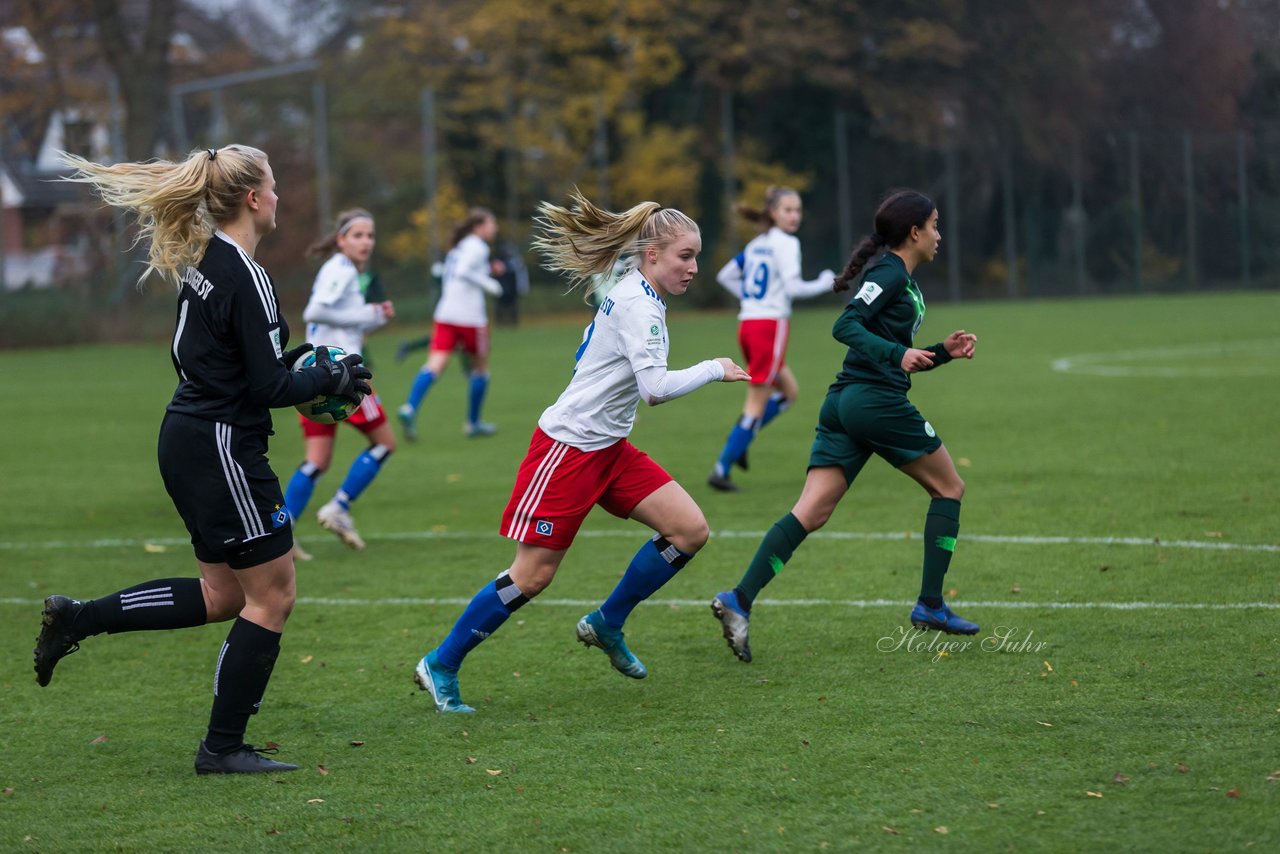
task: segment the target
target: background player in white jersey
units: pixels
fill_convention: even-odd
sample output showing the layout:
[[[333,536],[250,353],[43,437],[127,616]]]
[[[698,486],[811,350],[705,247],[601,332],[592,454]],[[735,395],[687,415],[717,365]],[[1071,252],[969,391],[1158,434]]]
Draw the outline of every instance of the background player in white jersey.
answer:
[[[575,191],[571,210],[543,202],[538,223],[543,231],[533,244],[544,253],[547,269],[568,274],[575,284],[608,278],[618,257],[633,256],[635,265],[604,297],[578,348],[573,378],[558,400],[543,412],[518,475],[499,530],[517,543],[515,561],[476,594],[443,642],[419,661],[414,680],[432,695],[440,712],[473,712],[460,699],[456,673],[467,653],[501,626],[514,611],[549,585],[584,519],[596,503],[617,517],[637,519],[658,533],[635,554],[619,583],[602,605],[577,622],[577,636],[582,643],[604,650],[614,668],[631,678],[644,678],[648,671],[626,646],[621,628],[630,611],[674,576],[708,540],[708,525],[696,502],[655,462],[628,441],[640,399],[653,406],[691,392],[710,382],[747,380],[747,373],[727,358],[704,361],[682,371],[667,370],[666,298],[683,294],[696,272],[702,237],[696,223],[681,212],[646,201],[620,214],[599,209]]]
[[[37,684],[48,686],[57,663],[90,636],[134,631],[175,629],[233,620],[217,660],[208,730],[195,753],[196,774],[294,771],[299,766],[271,760],[243,740],[249,718],[258,711],[280,649],[279,640],[296,598],[290,517],[265,451],[272,426],[270,408],[293,406],[325,392],[360,398],[370,374],[356,354],[335,363],[321,347],[316,366],[295,373],[289,367],[311,344],[284,351],[290,337],[269,275],[253,259],[260,240],[275,229],[277,202],[274,177],[265,153],[253,147],[231,145],[194,152],[181,162],[155,161],[101,165],[68,155],[65,161],[77,170],[72,179],[91,184],[109,204],[138,214],[140,237],[150,242],[148,269],[179,286],[175,328],[170,353],[178,382],[159,431],[158,459],[165,486],[190,535],[200,577],[159,578],[89,601],[56,595],[46,598],[34,654]],[[86,694],[74,694],[78,708]]]
[[[328,258],[318,272],[303,317],[307,324],[307,339],[315,343],[340,347],[348,353],[364,353],[365,335],[384,326],[395,314],[392,301],[369,302],[368,291],[372,275],[369,264],[375,242],[375,225],[372,213],[358,208],[339,212],[333,232],[309,247],[308,254]],[[335,496],[317,511],[318,524],[336,534],[348,546],[359,551],[366,547],[351,518],[350,506],[372,482],[396,446],[394,434],[376,392],[365,397],[360,406],[345,422],[363,433],[370,445],[355,458]],[[299,421],[304,434],[305,460],[294,473],[285,492],[285,502],[293,519],[301,519],[318,480],[331,465],[338,424],[319,424],[299,414]],[[310,556],[295,543],[294,558],[309,560]]]
[[[766,191],[764,209],[739,206],[740,216],[761,226],[761,234],[749,242],[742,252],[721,269],[716,279],[741,302],[739,317],[739,341],[751,378],[742,414],[731,430],[721,454],[707,481],[712,487],[726,492],[739,489],[730,479],[733,464],[747,469],[747,450],[758,431],[791,406],[799,392],[796,378],[785,362],[792,300],[812,297],[831,292],[835,273],[824,269],[814,281],[802,280],[800,241],[794,236],[802,220],[801,196],[792,188],[773,186]]]
[[[407,399],[397,412],[408,441],[417,441],[416,418],[422,402],[435,380],[447,366],[455,349],[460,349],[470,361],[468,412],[464,428],[467,436],[484,436],[493,434],[497,428],[481,419],[481,411],[489,383],[488,360],[490,346],[485,295],[502,296],[502,286],[490,273],[503,273],[490,262],[490,246],[498,231],[496,219],[489,209],[477,207],[470,210],[467,217],[454,231],[452,247],[446,257],[440,298],[436,306],[428,359],[415,378]]]

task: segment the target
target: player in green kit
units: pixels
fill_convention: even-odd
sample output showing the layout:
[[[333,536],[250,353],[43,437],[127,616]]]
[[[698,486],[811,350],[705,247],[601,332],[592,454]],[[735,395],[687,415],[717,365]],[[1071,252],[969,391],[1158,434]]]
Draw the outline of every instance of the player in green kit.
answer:
[[[770,528],[736,588],[716,595],[710,604],[733,653],[744,662],[752,661],[747,629],[753,601],[788,561],[807,535],[823,526],[872,454],[878,455],[919,483],[932,498],[925,519],[923,577],[919,599],[909,617],[914,627],[956,634],[977,634],[979,626],[954,614],[941,597],[943,580],[956,545],[964,485],[949,454],[935,430],[907,398],[911,374],[932,369],[956,358],[973,358],[977,336],[958,329],[940,343],[921,350],[912,344],[926,313],[923,296],[911,273],[919,264],[934,259],[940,243],[937,209],[928,197],[908,189],[890,194],[875,212],[875,233],[863,238],[843,272],[835,279],[835,290],[846,290],[861,273],[861,286],[834,325],[833,336],[849,348],[842,368],[821,407],[804,488],[793,509]],[[863,269],[882,248],[886,250],[863,274]]]

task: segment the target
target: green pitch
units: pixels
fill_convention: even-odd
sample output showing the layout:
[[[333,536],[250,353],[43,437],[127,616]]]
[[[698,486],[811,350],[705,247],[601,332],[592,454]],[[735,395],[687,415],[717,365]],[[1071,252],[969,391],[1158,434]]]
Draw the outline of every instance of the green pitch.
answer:
[[[957,850],[1269,850],[1280,844],[1280,462],[1280,295],[1258,293],[1013,304],[929,305],[924,344],[960,326],[979,335],[978,357],[918,378],[912,397],[945,441],[969,487],[948,587],[955,610],[984,627],[975,639],[913,635],[906,619],[918,587],[925,494],[882,462],[872,462],[826,528],[809,539],[766,592],[752,619],[753,664],[733,659],[706,602],[736,581],[764,531],[799,495],[816,408],[843,355],[828,333],[837,305],[808,308],[794,318],[789,360],[802,383],[802,400],[758,437],[738,494],[713,493],[703,482],[742,403],[743,386],[716,386],[641,414],[633,440],[669,469],[701,504],[714,532],[706,549],[628,623],[628,642],[652,673],[635,683],[574,639],[574,622],[607,594],[647,531],[596,511],[552,586],[469,657],[460,685],[476,716],[439,716],[410,680],[415,661],[445,634],[468,597],[508,564],[514,548],[495,531],[536,417],[566,385],[586,314],[494,331],[489,440],[463,437],[466,386],[456,365],[433,388],[419,420],[422,442],[401,446],[353,512],[369,550],[350,553],[310,515],[333,493],[362,441],[347,427],[298,533],[316,560],[299,566],[299,600],[251,742],[273,741],[304,770],[274,778],[196,778],[191,759],[207,720],[213,663],[226,627],[89,638],[40,690],[30,667],[42,598],[56,592],[91,598],[146,579],[192,573],[195,565],[156,471],[155,435],[174,380],[165,344],[0,353],[10,411],[0,454],[4,498],[0,545],[0,851],[364,850],[393,851],[911,850],[934,844]],[[734,317],[681,312],[671,313],[672,366],[737,352]],[[402,401],[417,363],[394,364],[395,345],[426,330],[392,327],[371,339],[376,384],[389,411]],[[301,459],[295,412],[280,410],[271,458],[283,480]]]

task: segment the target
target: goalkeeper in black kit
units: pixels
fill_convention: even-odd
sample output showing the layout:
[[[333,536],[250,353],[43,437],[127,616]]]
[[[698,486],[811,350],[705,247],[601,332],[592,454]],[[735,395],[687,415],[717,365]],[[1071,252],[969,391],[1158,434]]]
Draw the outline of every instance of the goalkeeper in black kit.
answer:
[[[208,729],[195,754],[196,774],[294,771],[299,766],[275,760],[243,741],[250,716],[258,712],[279,651],[281,634],[296,599],[292,526],[277,478],[265,456],[272,425],[270,409],[295,405],[323,394],[338,394],[356,401],[369,392],[370,372],[356,355],[335,361],[319,347],[315,366],[293,372],[288,367],[313,347],[307,343],[286,352],[289,334],[269,275],[253,259],[259,241],[275,228],[277,200],[273,172],[263,151],[243,145],[194,151],[181,162],[155,161],[104,166],[65,154],[66,162],[77,170],[71,179],[90,184],[109,204],[136,213],[142,237],[150,240],[147,271],[178,285],[176,321],[170,352],[179,383],[159,429],[158,460],[164,484],[191,537],[200,576],[156,579],[90,601],[55,595],[46,598],[34,654],[37,684],[47,687],[58,662],[88,637],[104,633],[183,628],[213,622],[234,621],[214,663],[214,694]]]

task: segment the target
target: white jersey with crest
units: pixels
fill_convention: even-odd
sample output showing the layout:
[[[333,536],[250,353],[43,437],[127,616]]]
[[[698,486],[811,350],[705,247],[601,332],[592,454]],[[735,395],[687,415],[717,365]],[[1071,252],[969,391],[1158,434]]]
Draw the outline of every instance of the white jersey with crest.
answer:
[[[813,297],[830,291],[834,278],[832,271],[826,269],[814,281],[803,281],[802,276],[800,244],[798,238],[775,226],[750,241],[741,253],[725,265],[717,275],[718,282],[742,302],[738,320],[779,319],[790,318],[793,299]]]
[[[453,325],[475,327],[488,326],[488,320],[484,296],[486,292],[495,296],[501,295],[502,290],[499,282],[490,275],[490,250],[485,240],[473,233],[462,239],[446,256],[442,284],[442,293],[434,312],[434,320]]]
[[[380,305],[367,303],[359,271],[347,256],[339,252],[328,259],[317,274],[309,301],[302,316],[307,325],[306,340],[316,345],[333,345],[341,348],[349,354],[363,353],[365,334],[386,325],[387,320]]]
[[[667,305],[639,272],[634,270],[622,277],[603,300],[578,349],[573,377],[556,402],[544,411],[538,422],[540,428],[551,438],[584,451],[601,450],[630,435],[641,396],[636,373],[650,367],[666,368],[669,345],[665,317]]]

